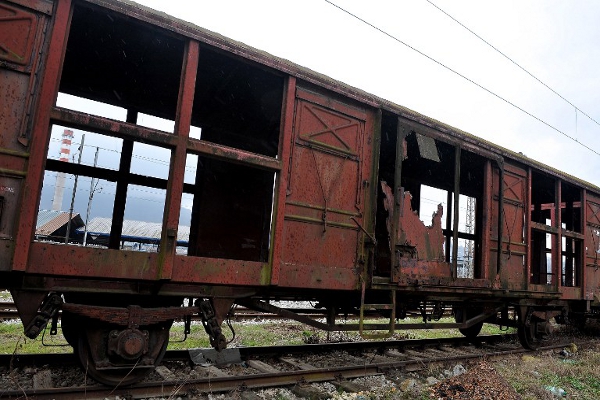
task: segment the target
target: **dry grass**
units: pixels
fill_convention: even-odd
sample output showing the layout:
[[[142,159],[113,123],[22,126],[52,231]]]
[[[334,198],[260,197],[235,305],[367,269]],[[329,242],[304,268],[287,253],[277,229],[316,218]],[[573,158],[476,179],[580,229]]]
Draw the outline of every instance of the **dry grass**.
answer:
[[[510,383],[524,399],[551,399],[556,398],[546,389],[550,387],[563,389],[570,399],[600,399],[600,370],[598,366],[600,362],[600,344],[595,344],[581,348],[573,355],[568,357],[561,356],[558,351],[549,351],[513,357],[493,363],[498,372],[507,379]]]

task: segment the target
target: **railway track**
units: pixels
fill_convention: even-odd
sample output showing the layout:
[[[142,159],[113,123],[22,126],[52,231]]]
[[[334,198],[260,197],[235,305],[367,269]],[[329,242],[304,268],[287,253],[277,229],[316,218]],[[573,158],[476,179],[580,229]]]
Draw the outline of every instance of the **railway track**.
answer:
[[[250,391],[273,387],[289,387],[294,389],[299,397],[326,398],[327,394],[318,394],[312,384],[316,382],[329,382],[345,391],[357,391],[365,389],[352,383],[352,379],[385,374],[390,371],[415,371],[437,365],[454,364],[474,359],[506,357],[511,354],[527,352],[517,344],[514,335],[480,336],[470,342],[464,338],[457,338],[393,341],[337,343],[293,346],[257,347],[229,349],[220,354],[212,350],[169,351],[161,366],[144,382],[126,388],[101,386],[87,382],[83,373],[73,380],[75,384],[66,387],[36,388],[15,388],[0,391],[0,398],[54,399],[104,399],[110,396],[118,396],[133,399],[187,395],[191,397],[203,393],[225,393],[235,391]],[[67,366],[73,364],[73,374],[77,374],[73,354],[37,356],[24,355],[0,357],[1,365],[11,365],[23,373],[43,364]],[[544,347],[550,349],[564,347],[563,343]]]

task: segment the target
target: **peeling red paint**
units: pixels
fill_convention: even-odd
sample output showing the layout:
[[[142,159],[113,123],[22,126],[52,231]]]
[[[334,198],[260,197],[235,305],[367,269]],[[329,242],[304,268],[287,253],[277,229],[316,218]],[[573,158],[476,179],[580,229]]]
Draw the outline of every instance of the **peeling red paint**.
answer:
[[[440,261],[444,260],[444,251],[443,249],[444,237],[441,224],[441,220],[443,213],[443,206],[439,204],[437,210],[432,216],[432,222],[431,226],[426,226],[419,218],[418,214],[412,210],[411,203],[412,197],[410,192],[403,192],[400,213],[398,217],[399,222],[396,242],[397,246],[405,247],[410,256],[419,260],[436,260]],[[389,215],[392,216],[394,198],[391,189],[385,182],[381,182],[382,189],[385,195],[384,206]],[[391,232],[391,220],[388,216],[387,223],[388,232]]]

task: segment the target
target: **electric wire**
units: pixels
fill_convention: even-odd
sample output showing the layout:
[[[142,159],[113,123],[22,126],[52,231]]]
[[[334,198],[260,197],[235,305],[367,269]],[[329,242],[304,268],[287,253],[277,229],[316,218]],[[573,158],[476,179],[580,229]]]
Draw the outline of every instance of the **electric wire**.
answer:
[[[138,185],[129,185],[128,189],[139,192],[145,193],[156,196],[165,196],[166,189],[156,189],[155,188],[156,192],[140,189]],[[149,198],[145,198],[132,196],[127,195],[129,199],[135,199],[147,201],[162,204],[166,202],[163,200],[153,200]],[[115,197],[116,193],[109,191],[104,191],[102,185],[99,190],[95,194],[106,196],[111,196]],[[68,190],[72,190],[74,188],[71,186],[62,186],[55,184],[50,186],[54,187]],[[78,188],[76,193],[89,193],[91,190],[83,188]],[[46,171],[47,175],[54,177],[58,175],[58,172],[50,171]],[[65,179],[74,181],[74,175],[68,173],[65,177]],[[88,182],[89,177],[80,177],[84,183]],[[104,182],[108,181],[100,180]]]
[[[493,96],[517,109],[553,130],[585,148],[596,155],[600,156],[600,152],[597,151],[563,131],[514,103],[489,89],[471,79],[452,68],[446,65],[416,48],[405,42],[393,35],[340,6],[329,0],[323,0],[329,4],[359,21],[378,31],[384,35],[414,51],[433,62],[485,91]]]
[[[514,60],[489,42],[472,30],[466,26],[430,0],[425,0],[430,4],[455,22],[475,36],[497,52],[512,63],[539,83],[546,87],[550,91],[563,100],[571,106],[578,112],[579,112],[588,118],[595,123],[600,126],[599,122],[585,112],[548,85]]]

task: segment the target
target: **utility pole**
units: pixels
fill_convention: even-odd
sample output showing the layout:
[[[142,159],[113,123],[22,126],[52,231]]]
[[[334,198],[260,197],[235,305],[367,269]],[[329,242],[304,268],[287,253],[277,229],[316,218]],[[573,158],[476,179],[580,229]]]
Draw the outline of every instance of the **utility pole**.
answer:
[[[83,242],[83,246],[85,247],[87,243],[88,228],[88,224],[92,201],[96,188],[94,182],[97,186],[98,181],[95,182],[95,178],[91,178],[90,186],[88,202],[84,229]],[[96,147],[96,149],[93,166],[96,167],[98,158],[99,151],[99,147]]]
[[[66,233],[65,238],[65,244],[68,244],[69,242],[70,233],[73,214],[74,204],[77,188],[79,175],[76,174],[72,194],[69,212],[69,219],[67,225]],[[82,154],[84,146],[85,138],[85,134],[82,134],[81,142],[79,148],[78,160],[78,164],[81,164]]]

